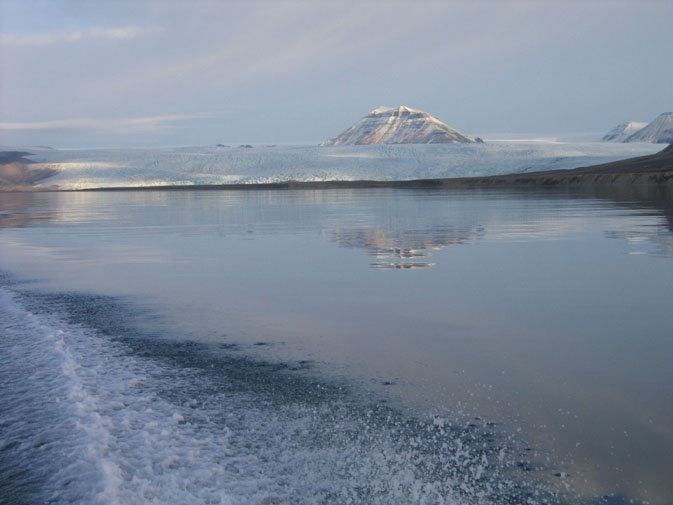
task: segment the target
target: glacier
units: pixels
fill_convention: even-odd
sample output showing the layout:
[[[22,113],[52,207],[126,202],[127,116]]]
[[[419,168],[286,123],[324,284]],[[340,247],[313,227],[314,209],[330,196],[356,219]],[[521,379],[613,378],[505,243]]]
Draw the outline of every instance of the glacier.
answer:
[[[642,143],[569,142],[539,138],[529,139],[488,140],[483,144],[375,145],[327,147],[312,145],[292,145],[243,147],[211,146],[111,149],[69,149],[21,148],[31,152],[32,167],[54,169],[57,174],[39,182],[36,187],[69,190],[103,188],[131,188],[136,187],[274,183],[289,181],[337,181],[372,180],[385,181],[494,175],[560,169],[569,169],[655,153],[663,148],[662,144]]]

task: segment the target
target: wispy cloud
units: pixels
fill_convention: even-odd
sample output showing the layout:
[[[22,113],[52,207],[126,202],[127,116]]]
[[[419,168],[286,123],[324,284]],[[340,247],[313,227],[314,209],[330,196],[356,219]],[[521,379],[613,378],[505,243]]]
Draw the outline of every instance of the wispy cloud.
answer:
[[[371,108],[384,103],[405,104],[429,111],[465,131],[568,131],[605,130],[627,117],[654,117],[670,105],[673,65],[661,65],[659,54],[651,48],[670,47],[673,34],[665,22],[673,16],[673,2],[633,2],[605,0],[590,2],[523,2],[519,0],[480,2],[427,0],[423,2],[358,0],[312,2],[304,0],[262,1],[212,1],[123,0],[110,2],[0,0],[0,122],[0,131],[8,142],[88,142],[87,136],[113,130],[133,142],[140,141],[138,131],[167,131],[168,135],[148,135],[152,142],[182,142],[180,138],[279,141],[321,139],[332,135]],[[209,120],[170,116],[177,111],[206,111],[215,113]],[[647,76],[648,94],[641,94],[642,76]],[[103,118],[131,118],[154,114],[158,116],[108,121]],[[610,23],[606,25],[604,13],[610,8]],[[38,136],[55,133],[56,141]],[[78,132],[69,141],[63,133]]]
[[[177,127],[180,122],[189,120],[204,119],[211,116],[204,114],[176,114],[172,115],[151,116],[134,118],[103,119],[83,118],[76,118],[28,122],[0,122],[0,130],[9,131],[59,131],[82,132],[117,133],[154,133],[163,132]]]
[[[92,28],[84,30],[77,30],[43,33],[0,34],[0,45],[13,46],[43,46],[57,44],[70,44],[98,40],[117,40],[122,41],[135,39],[139,37],[146,36],[162,32],[164,30],[159,27],[151,27],[123,26],[122,27],[100,28]]]

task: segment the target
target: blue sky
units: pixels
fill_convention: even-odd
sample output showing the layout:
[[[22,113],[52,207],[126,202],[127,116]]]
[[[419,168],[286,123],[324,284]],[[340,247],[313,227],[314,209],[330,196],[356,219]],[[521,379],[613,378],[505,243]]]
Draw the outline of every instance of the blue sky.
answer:
[[[673,67],[671,63],[673,4],[670,0],[423,1],[367,0],[286,1],[68,0],[0,0],[0,145],[50,145],[58,147],[185,145],[316,142],[335,136],[375,107],[405,105],[427,111],[469,136],[493,133],[567,133],[604,132],[625,120],[650,121],[660,113],[673,110]]]

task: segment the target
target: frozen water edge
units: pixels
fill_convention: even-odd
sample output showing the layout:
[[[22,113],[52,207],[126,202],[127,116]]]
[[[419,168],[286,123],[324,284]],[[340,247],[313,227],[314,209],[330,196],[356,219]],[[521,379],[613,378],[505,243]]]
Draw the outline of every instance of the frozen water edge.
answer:
[[[31,158],[39,167],[56,169],[58,174],[40,182],[41,187],[57,185],[60,189],[87,189],[107,187],[127,187],[271,183],[287,181],[380,180],[399,180],[483,176],[544,170],[569,169],[654,153],[662,149],[663,145],[646,143],[628,144],[600,142],[563,142],[532,140],[498,140],[484,144],[390,145],[343,147],[294,146],[230,147],[189,147],[138,149],[36,150]]]

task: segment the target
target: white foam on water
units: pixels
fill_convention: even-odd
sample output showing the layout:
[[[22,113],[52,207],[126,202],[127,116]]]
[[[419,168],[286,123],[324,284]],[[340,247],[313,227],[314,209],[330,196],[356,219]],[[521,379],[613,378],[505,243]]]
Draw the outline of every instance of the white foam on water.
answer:
[[[291,390],[285,398],[226,388],[227,375],[218,373],[219,361],[192,360],[170,368],[168,360],[152,358],[152,347],[143,355],[119,340],[77,323],[70,322],[42,300],[37,311],[25,302],[27,295],[0,286],[2,377],[7,397],[2,409],[0,455],[18,460],[29,478],[4,484],[7,496],[27,496],[30,503],[151,504],[376,503],[453,504],[510,503],[514,495],[524,503],[550,503],[550,495],[512,479],[509,470],[517,465],[506,440],[496,445],[477,430],[455,430],[447,420],[437,417],[424,423],[404,418],[391,409],[356,405],[342,398],[328,401],[304,401]],[[257,376],[254,380],[273,381],[273,377]],[[320,393],[321,384],[309,385]]]
[[[75,400],[81,387],[72,372],[74,364],[64,345],[62,331],[21,308],[9,291],[0,288],[0,309],[2,325],[2,338],[0,342],[2,354],[3,403],[1,411],[2,439],[0,450],[8,467],[2,469],[6,488],[11,480],[16,480],[17,489],[2,490],[7,496],[35,494],[45,501],[60,503],[72,498],[72,484],[79,487],[77,494],[83,497],[91,497],[96,494],[97,476],[95,455],[92,447],[80,443],[78,426],[88,422],[77,415],[83,411]],[[55,464],[44,467],[37,462],[43,459],[55,459]],[[22,474],[32,472],[37,475],[37,479],[25,478],[21,480]]]
[[[28,472],[51,474],[46,480],[29,486],[32,494],[50,503],[71,503],[74,496],[77,503],[227,503],[228,497],[225,491],[218,491],[216,501],[207,487],[226,489],[217,463],[195,457],[203,447],[220,448],[223,441],[195,434],[192,426],[181,426],[179,408],[161,400],[143,385],[155,371],[151,362],[135,359],[118,346],[84,328],[69,325],[53,315],[35,314],[24,309],[11,292],[0,287],[0,308],[3,324],[2,352],[7,356],[3,372],[31,382],[18,390],[9,383],[5,391],[14,398],[16,408],[3,412],[3,425],[10,427],[2,450],[12,443],[12,427],[28,422],[31,426],[20,433],[22,437],[29,437],[23,444],[35,446],[44,438],[54,447],[52,460],[39,461],[40,451],[31,451],[34,460],[29,464]],[[40,409],[41,402],[47,404],[50,410]],[[68,455],[65,462],[59,455]]]

